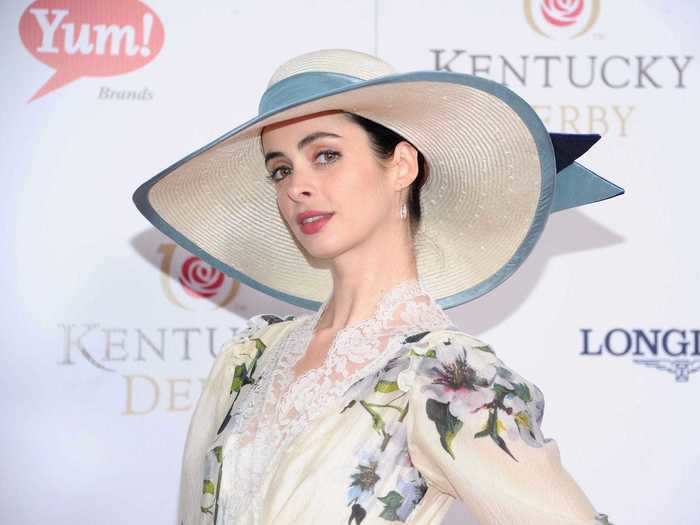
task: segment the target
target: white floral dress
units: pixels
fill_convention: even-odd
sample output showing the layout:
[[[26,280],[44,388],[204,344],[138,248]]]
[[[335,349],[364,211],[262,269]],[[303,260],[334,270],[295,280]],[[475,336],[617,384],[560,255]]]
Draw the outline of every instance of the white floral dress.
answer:
[[[541,430],[544,402],[541,390],[506,365],[487,344],[457,329],[418,280],[408,279],[386,291],[371,318],[351,324],[336,334],[323,365],[295,376],[294,366],[304,354],[328,299],[315,314],[295,317],[262,314],[251,317],[217,356],[191,419],[183,460],[178,517],[180,525],[327,524],[368,525],[392,523],[439,525],[454,498],[460,499],[480,523],[491,525],[596,525],[608,523],[606,515],[598,512],[562,465],[556,440],[544,438]]]

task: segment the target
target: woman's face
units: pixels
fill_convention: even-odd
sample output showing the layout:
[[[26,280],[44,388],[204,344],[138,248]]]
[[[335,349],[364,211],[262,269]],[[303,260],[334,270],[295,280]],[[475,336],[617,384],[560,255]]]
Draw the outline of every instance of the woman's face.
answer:
[[[416,175],[405,176],[410,169],[410,144],[401,142],[393,158],[381,161],[371,149],[368,135],[364,129],[339,112],[323,112],[279,123],[265,128],[261,137],[268,176],[272,177],[276,190],[278,207],[290,230],[303,247],[314,257],[331,258],[368,241],[369,245],[382,242],[382,236],[396,235],[397,229],[409,221],[400,221],[399,208],[405,198],[406,190]],[[324,214],[320,221],[307,224],[300,223],[306,213]]]

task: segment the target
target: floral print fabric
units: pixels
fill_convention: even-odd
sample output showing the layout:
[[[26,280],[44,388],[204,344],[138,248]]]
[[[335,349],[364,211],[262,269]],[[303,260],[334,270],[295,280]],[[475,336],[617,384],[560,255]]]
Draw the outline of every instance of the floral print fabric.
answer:
[[[214,445],[217,431],[224,427],[240,392],[255,386],[258,359],[303,318],[265,315],[253,317],[216,359],[190,425],[183,467],[179,517],[181,524],[210,523],[242,524],[329,523],[364,525],[383,523],[439,524],[455,498],[461,500],[479,524],[551,525],[594,525],[609,523],[606,515],[597,511],[561,464],[557,443],[542,434],[544,402],[542,390],[507,366],[486,343],[455,329],[423,330],[419,326],[407,333],[396,335],[397,345],[382,367],[350,385],[340,401],[294,441],[278,463],[271,469],[263,491],[258,496],[262,513],[240,513],[235,520],[224,521],[216,512],[220,473],[227,463]],[[232,405],[220,399],[235,399]]]

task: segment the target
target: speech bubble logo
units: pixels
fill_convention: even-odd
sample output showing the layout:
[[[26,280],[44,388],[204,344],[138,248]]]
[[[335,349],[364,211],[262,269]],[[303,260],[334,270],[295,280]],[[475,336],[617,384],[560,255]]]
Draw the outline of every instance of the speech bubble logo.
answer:
[[[160,19],[151,8],[137,0],[122,0],[118,2],[100,2],[81,0],[37,0],[26,8],[19,21],[19,33],[24,46],[36,58],[56,71],[27,102],[32,101],[81,77],[102,77],[119,75],[133,71],[146,65],[158,55],[164,43],[164,29]]]

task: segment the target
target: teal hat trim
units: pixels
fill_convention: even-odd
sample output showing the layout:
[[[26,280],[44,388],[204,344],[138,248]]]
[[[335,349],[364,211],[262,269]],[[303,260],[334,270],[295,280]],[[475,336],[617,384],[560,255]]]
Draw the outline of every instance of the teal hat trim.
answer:
[[[534,216],[524,239],[513,255],[499,270],[478,284],[458,293],[436,299],[440,306],[446,309],[468,302],[490,291],[511,276],[530,253],[540,236],[550,213],[610,198],[622,194],[624,190],[573,161],[577,154],[568,150],[567,166],[557,174],[557,161],[567,155],[557,155],[552,138],[532,107],[514,92],[501,84],[486,78],[446,71],[420,71],[388,75],[366,80],[343,74],[315,71],[295,74],[281,80],[269,87],[261,97],[258,116],[242,124],[180,160],[140,185],[133,194],[133,201],[141,213],[158,229],[192,254],[244,284],[280,300],[316,311],[322,303],[279,291],[253,279],[209,254],[174,228],[155,211],[148,199],[149,189],[161,179],[184,163],[261,121],[280,112],[317,99],[373,85],[421,81],[456,83],[472,87],[498,97],[515,111],[530,131],[540,159],[541,171],[541,192]]]

